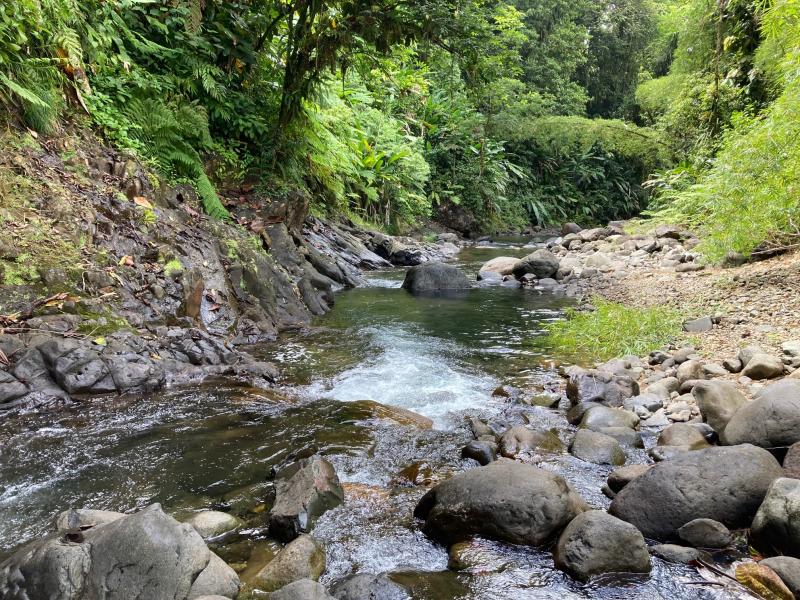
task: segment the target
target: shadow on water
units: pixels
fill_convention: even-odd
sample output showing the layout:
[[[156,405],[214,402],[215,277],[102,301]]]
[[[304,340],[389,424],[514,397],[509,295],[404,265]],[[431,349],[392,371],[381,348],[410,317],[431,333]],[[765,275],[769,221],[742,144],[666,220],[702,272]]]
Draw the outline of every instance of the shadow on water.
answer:
[[[213,547],[227,560],[251,572],[275,553],[277,545],[266,537],[266,513],[273,492],[267,473],[294,453],[319,451],[333,462],[345,487],[347,503],[323,515],[313,532],[326,546],[328,567],[322,581],[329,584],[353,572],[390,572],[420,599],[504,600],[534,598],[609,598],[663,599],[724,598],[713,590],[686,585],[694,570],[655,561],[651,577],[581,585],[554,569],[550,552],[482,541],[485,564],[479,570],[449,571],[447,551],[425,538],[411,513],[427,486],[475,464],[461,459],[458,452],[469,436],[464,417],[472,415],[555,428],[566,443],[573,433],[559,411],[517,406],[491,395],[497,385],[534,386],[553,376],[545,354],[535,342],[546,322],[559,318],[569,300],[531,290],[477,287],[456,295],[412,296],[399,288],[404,270],[373,273],[368,287],[340,292],[333,312],[319,319],[310,331],[282,336],[276,343],[257,348],[259,354],[280,364],[284,375],[280,391],[265,391],[218,382],[141,397],[97,398],[56,413],[22,415],[0,421],[0,554],[45,533],[56,513],[72,506],[131,511],[157,501],[178,517],[200,508],[227,510],[245,520],[242,534]],[[609,471],[563,454],[538,458],[541,467],[563,474],[591,504],[603,508],[609,503],[599,491]],[[517,241],[463,250],[459,262],[472,279],[482,262],[499,255],[523,256],[531,251]],[[368,399],[413,410],[434,419],[434,430],[401,425],[371,411]],[[642,452],[630,459],[644,460]]]

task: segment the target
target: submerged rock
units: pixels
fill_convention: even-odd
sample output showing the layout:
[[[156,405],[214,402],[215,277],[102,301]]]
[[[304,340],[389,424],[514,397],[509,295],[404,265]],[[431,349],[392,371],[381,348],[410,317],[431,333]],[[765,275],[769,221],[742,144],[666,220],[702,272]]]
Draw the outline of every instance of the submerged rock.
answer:
[[[650,556],[642,534],[632,525],[614,517],[604,511],[592,510],[579,515],[569,523],[560,536],[554,551],[554,558],[556,566],[581,580],[586,580],[593,576],[608,573],[624,572],[629,573],[646,573],[650,571]]]
[[[276,476],[276,500],[269,512],[269,530],[272,535],[285,542],[291,541],[302,533],[307,533],[312,529],[317,519],[328,510],[341,504],[344,500],[344,493],[333,466],[326,460],[318,456],[314,456],[307,459],[303,459],[284,468]]]
[[[715,447],[684,453],[657,464],[624,487],[610,504],[610,513],[637,526],[646,537],[660,540],[675,539],[679,527],[697,518],[708,518],[716,520],[731,528],[747,527],[766,494],[771,483],[783,474],[781,467],[769,452],[751,445],[732,447]]]
[[[338,600],[411,600],[411,596],[405,588],[399,584],[394,582],[383,574],[376,575],[364,573],[360,573],[347,578],[335,586],[332,591],[333,596]]]
[[[414,293],[422,292],[467,289],[471,286],[466,276],[455,266],[437,262],[429,262],[411,268],[406,273],[402,288]]]
[[[418,503],[413,515],[425,521],[423,531],[431,537],[447,545],[478,535],[488,538],[512,543],[539,546],[553,539],[576,515],[588,509],[584,500],[558,475],[533,466],[502,459],[488,465],[457,474],[427,492]]]

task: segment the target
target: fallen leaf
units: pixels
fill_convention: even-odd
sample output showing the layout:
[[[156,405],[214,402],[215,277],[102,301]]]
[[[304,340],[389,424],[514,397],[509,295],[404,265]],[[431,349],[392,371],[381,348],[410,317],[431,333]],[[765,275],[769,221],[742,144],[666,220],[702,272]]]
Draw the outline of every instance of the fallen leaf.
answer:
[[[0,349],[0,364],[4,365],[5,366],[10,366],[10,362],[8,358],[2,349]]]
[[[135,205],[148,209],[152,209],[153,205],[148,201],[148,199],[142,196],[134,196],[133,201]]]
[[[132,257],[133,256],[125,255],[120,260],[118,264],[121,266],[127,266],[131,267],[134,266],[134,261]]]
[[[736,569],[735,576],[737,581],[749,589],[755,592],[765,600],[794,600],[794,596],[777,574],[767,566],[756,563],[748,563],[739,565]]]
[[[107,345],[107,341],[105,337],[101,336],[94,339],[93,342],[96,345],[102,346],[106,346]]]
[[[152,359],[157,360],[162,360],[161,356],[155,353],[151,353],[150,356]]]

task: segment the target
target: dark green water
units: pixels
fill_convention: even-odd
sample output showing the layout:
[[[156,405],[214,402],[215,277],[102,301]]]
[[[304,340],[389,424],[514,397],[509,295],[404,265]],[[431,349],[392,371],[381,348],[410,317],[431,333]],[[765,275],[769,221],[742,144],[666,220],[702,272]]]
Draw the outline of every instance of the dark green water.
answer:
[[[324,515],[313,533],[326,544],[329,565],[323,580],[329,584],[352,572],[389,572],[412,589],[417,599],[596,598],[724,598],[722,592],[683,583],[698,576],[690,569],[655,561],[652,576],[583,586],[554,570],[549,551],[486,543],[487,567],[473,574],[447,571],[447,551],[425,539],[411,515],[414,505],[426,488],[408,481],[409,465],[428,482],[473,465],[459,459],[459,449],[469,437],[464,421],[467,414],[521,423],[523,409],[491,394],[499,384],[535,389],[556,378],[538,341],[544,323],[559,317],[568,299],[528,290],[484,286],[451,296],[414,297],[399,288],[403,270],[374,273],[369,286],[339,293],[334,311],[317,321],[311,331],[284,336],[277,343],[257,348],[260,354],[279,363],[283,371],[282,390],[267,392],[217,382],[143,397],[99,398],[57,413],[20,415],[0,422],[0,552],[45,533],[54,515],[71,506],[130,511],[156,501],[179,517],[199,508],[227,509],[246,520],[243,534],[215,548],[229,562],[253,568],[276,550],[265,529],[265,500],[270,497],[269,469],[296,452],[318,451],[329,457],[346,486],[347,504]],[[608,503],[599,490],[609,470],[562,455],[546,457],[540,465],[564,475],[590,502],[601,508]],[[367,399],[414,410],[435,420],[434,430],[423,430],[376,419],[367,405],[351,401]],[[461,253],[460,262],[472,277],[481,263],[497,255],[523,256],[531,249],[507,244],[499,247],[471,248]],[[559,411],[526,407],[527,417],[542,426],[556,428],[565,442],[573,435]]]

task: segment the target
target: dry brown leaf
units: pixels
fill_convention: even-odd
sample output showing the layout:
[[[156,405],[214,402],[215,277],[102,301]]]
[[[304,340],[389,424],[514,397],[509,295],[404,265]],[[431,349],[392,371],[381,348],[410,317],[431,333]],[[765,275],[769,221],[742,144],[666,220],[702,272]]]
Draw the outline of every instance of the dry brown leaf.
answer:
[[[736,569],[735,576],[737,581],[766,600],[794,600],[794,596],[777,574],[771,569],[764,565],[756,563],[747,563],[739,565]]]
[[[153,206],[148,199],[142,196],[134,196],[133,201],[135,205],[148,209],[152,209]]]
[[[120,259],[120,260],[118,264],[121,266],[127,266],[131,267],[134,266],[134,261],[132,256],[126,255]]]

